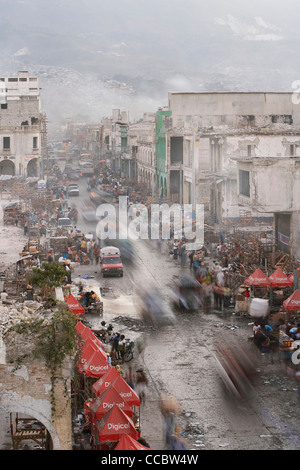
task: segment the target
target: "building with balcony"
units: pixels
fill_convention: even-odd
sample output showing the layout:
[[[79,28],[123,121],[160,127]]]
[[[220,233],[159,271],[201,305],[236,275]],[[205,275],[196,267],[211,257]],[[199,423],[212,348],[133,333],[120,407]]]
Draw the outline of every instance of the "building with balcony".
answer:
[[[41,112],[40,91],[37,77],[30,77],[28,72],[24,71],[8,77],[0,77],[0,174],[5,175],[34,176],[43,176],[43,162],[46,155],[47,141],[46,116]]]

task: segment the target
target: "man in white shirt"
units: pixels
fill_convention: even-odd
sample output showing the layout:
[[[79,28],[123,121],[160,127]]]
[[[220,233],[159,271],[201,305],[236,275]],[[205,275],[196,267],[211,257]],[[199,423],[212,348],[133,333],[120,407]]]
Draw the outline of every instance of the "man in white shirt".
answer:
[[[7,292],[4,290],[3,291],[1,294],[1,302],[6,301],[8,296]]]

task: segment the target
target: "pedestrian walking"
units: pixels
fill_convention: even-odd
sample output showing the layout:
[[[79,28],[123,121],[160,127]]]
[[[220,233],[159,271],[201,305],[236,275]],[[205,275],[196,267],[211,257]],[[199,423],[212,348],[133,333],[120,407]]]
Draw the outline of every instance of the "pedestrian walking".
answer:
[[[126,381],[129,386],[133,389],[134,389],[134,375],[131,364],[129,367],[126,373],[125,378]]]
[[[180,255],[181,261],[181,267],[183,268],[185,266],[187,254],[186,249],[184,244],[181,249]]]
[[[118,354],[118,359],[121,359],[122,363],[124,363],[124,359],[126,344],[125,336],[123,335],[121,335],[118,344],[118,350],[117,348]]]
[[[26,219],[24,226],[24,235],[26,236],[28,232],[28,222]]]
[[[100,249],[97,245],[94,249],[94,254],[95,262],[96,266],[99,262],[100,254]]]
[[[138,369],[136,372],[136,386],[135,388],[140,400],[141,405],[146,403],[147,390],[148,386],[148,380],[146,375],[143,369]]]
[[[112,348],[111,353],[113,358],[116,359],[117,359],[118,355],[118,345],[120,338],[120,333],[117,332],[113,340]]]

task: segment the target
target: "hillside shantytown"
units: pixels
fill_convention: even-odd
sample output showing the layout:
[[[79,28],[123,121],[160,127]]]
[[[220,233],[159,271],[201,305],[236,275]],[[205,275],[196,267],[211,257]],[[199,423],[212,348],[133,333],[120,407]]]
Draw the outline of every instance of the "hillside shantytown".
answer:
[[[57,124],[57,135],[50,134],[38,78],[25,71],[0,77],[0,144],[1,244],[2,255],[1,272],[0,437],[1,449],[94,450],[210,450],[224,447],[230,449],[298,449],[299,364],[300,258],[300,109],[290,92],[168,92],[168,104],[150,113],[147,109],[139,121],[130,122],[130,110],[112,109],[111,115],[93,123],[69,118]],[[204,208],[204,241],[177,235],[171,220],[156,233],[171,233],[169,238],[126,240],[97,236],[98,206],[109,204],[117,209],[120,201],[126,201],[129,223],[144,209],[150,217],[153,205],[192,207],[189,221],[197,225],[196,206]],[[118,233],[122,228],[116,218],[107,233]]]

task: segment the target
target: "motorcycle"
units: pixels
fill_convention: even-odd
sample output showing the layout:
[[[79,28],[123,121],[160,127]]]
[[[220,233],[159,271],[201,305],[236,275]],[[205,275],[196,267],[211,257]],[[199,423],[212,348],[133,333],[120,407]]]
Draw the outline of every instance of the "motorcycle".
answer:
[[[98,330],[94,329],[92,329],[92,331],[98,339],[107,344],[110,342],[112,342],[114,338],[113,331],[113,327],[110,323],[107,328],[103,328]],[[105,326],[105,322],[101,322],[101,326]]]
[[[129,339],[126,339],[125,351],[124,356],[124,360],[125,362],[129,362],[133,359],[134,353],[134,342]]]

